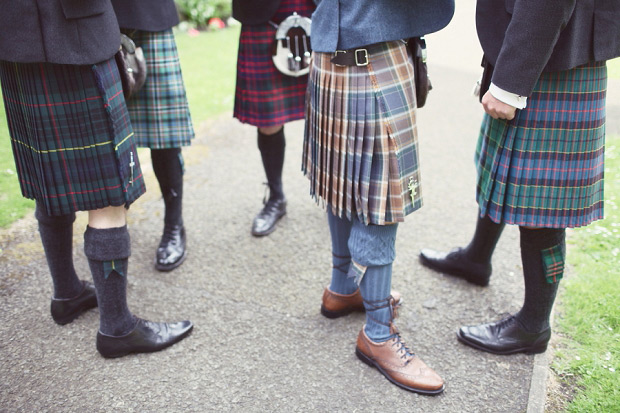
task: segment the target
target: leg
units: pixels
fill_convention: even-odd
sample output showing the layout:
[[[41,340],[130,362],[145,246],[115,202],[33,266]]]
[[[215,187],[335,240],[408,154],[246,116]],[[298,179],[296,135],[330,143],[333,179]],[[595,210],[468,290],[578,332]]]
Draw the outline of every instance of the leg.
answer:
[[[91,283],[79,280],[74,268],[72,252],[73,240],[73,223],[75,219],[75,213],[62,216],[52,216],[47,214],[44,205],[38,202],[36,204],[35,216],[38,222],[39,232],[54,285],[54,295],[51,301],[51,315],[55,322],[62,325],[69,323],[85,311],[98,305],[94,287]]]
[[[159,183],[165,206],[164,229],[162,237],[156,253],[155,268],[161,271],[170,271],[181,265],[186,257],[186,238],[182,215],[183,181],[182,153],[180,148],[172,148],[168,149],[151,149],[151,154],[153,169]]]
[[[332,262],[333,266],[330,286],[325,288],[322,299],[321,313],[328,318],[335,318],[346,315],[354,311],[364,311],[364,307],[358,286],[355,282],[353,278],[348,276],[351,259],[348,243],[352,226],[351,221],[334,215],[328,207],[327,217],[330,230],[332,245]]]
[[[352,270],[362,277],[360,289],[366,311],[366,323],[358,335],[356,350],[357,357],[370,366],[375,367],[392,383],[407,390],[428,395],[435,395],[444,391],[444,384],[442,379],[406,346],[393,322],[396,315],[396,309],[400,304],[400,299],[391,296],[392,263],[395,257],[395,241],[397,225],[378,226],[374,225],[365,226],[355,219],[348,244],[353,259]]]
[[[268,183],[269,191],[269,197],[266,201],[264,207],[253,221],[252,232],[253,236],[262,236],[267,235],[274,231],[277,221],[286,214],[286,200],[283,192],[282,181],[282,171],[284,162],[285,148],[285,139],[283,126],[277,126],[275,127],[258,129],[258,145]]]
[[[520,352],[533,353],[540,353],[545,351],[551,335],[549,320],[557,291],[558,283],[563,274],[565,258],[565,230],[544,228],[540,229],[531,229],[520,227],[521,241],[521,253],[523,266],[525,286],[525,296],[524,303],[520,311],[516,314],[498,322],[469,327],[462,327],[457,334],[460,341],[475,348],[498,354],[511,354]]]
[[[488,285],[490,276],[492,272],[491,258],[498,240],[504,227],[503,223],[498,224],[493,222],[487,215],[482,218],[478,217],[475,233],[469,245],[465,248],[457,248],[447,253],[438,252],[431,249],[423,249],[420,253],[420,259],[423,265],[440,272],[451,275],[463,278],[469,282],[477,285],[484,286]]]
[[[523,306],[516,317],[527,332],[537,333],[544,332],[550,328],[549,322],[560,278],[563,274],[565,258],[565,229],[531,229],[520,227],[520,236],[521,252],[524,275],[525,289],[525,296]]]
[[[89,212],[89,225],[84,235],[84,248],[95,283],[100,310],[100,327],[97,336],[97,349],[105,357],[118,357],[133,353],[158,351],[179,341],[189,334],[193,326],[189,321],[171,324],[151,322],[134,317],[128,308],[126,294],[128,259],[130,252],[130,239],[126,224],[125,209],[121,207],[109,207]]]

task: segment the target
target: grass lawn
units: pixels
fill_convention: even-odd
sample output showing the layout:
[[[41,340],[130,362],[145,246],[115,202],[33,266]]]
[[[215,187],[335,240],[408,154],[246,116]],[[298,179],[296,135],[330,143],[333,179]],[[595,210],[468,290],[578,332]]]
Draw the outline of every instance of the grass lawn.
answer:
[[[572,275],[560,285],[563,289],[556,310],[556,331],[562,336],[551,367],[558,377],[571,387],[574,399],[566,407],[569,412],[605,412],[620,411],[620,387],[619,383],[620,363],[620,176],[620,136],[608,136],[606,148],[605,193],[605,219],[584,228],[573,231],[569,239],[568,259]]]
[[[240,26],[214,32],[202,32],[193,38],[186,33],[177,33],[176,38],[194,126],[197,130],[201,122],[208,118],[232,109],[234,97],[236,57]],[[6,227],[34,208],[34,201],[23,198],[20,190],[14,163],[3,104],[0,98],[0,227]]]
[[[568,389],[570,403],[559,402],[568,412],[620,412],[620,387],[619,383],[620,357],[620,168],[620,136],[607,136],[605,160],[605,219],[589,226],[569,232],[568,261],[572,276],[562,282],[560,295],[555,309],[556,317],[556,331],[561,337],[551,367],[556,375]],[[620,79],[620,59],[613,59],[608,65],[610,78]],[[551,398],[564,397],[551,394]]]
[[[9,136],[5,112],[2,99],[0,99],[0,227],[6,227],[16,220],[24,216],[26,213],[34,208],[34,201],[26,199],[22,197],[16,172],[16,168],[12,152]]]

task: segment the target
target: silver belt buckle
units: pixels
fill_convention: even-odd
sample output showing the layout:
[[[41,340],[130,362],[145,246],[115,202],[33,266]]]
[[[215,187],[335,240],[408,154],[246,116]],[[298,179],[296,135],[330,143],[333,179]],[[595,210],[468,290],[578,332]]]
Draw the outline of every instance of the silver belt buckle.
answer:
[[[345,50],[336,50],[334,53],[334,57],[337,57],[339,53],[343,53],[345,54],[348,52]],[[343,65],[335,63],[333,64],[339,67],[346,67],[346,65]]]
[[[355,52],[355,62],[357,66],[367,66],[369,62],[368,57],[368,53],[367,49],[356,49]],[[359,53],[362,52],[362,57],[364,58],[364,62],[360,62],[358,53]]]

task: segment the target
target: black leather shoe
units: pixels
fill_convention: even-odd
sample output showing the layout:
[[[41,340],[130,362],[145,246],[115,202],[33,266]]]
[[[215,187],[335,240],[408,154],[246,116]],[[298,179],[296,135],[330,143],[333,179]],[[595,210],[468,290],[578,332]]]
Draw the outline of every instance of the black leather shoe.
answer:
[[[492,272],[492,267],[490,263],[486,264],[481,264],[473,262],[466,258],[462,248],[456,248],[448,253],[444,253],[429,249],[422,249],[420,253],[420,262],[427,267],[439,272],[462,278],[471,283],[481,286],[487,286]]]
[[[530,354],[541,353],[545,352],[551,335],[551,329],[549,328],[539,333],[530,333],[524,330],[520,325],[517,319],[512,315],[496,323],[483,324],[478,326],[467,326],[461,327],[457,333],[457,337],[459,341],[474,348],[496,354],[504,355],[518,353],[522,352]]]
[[[126,335],[117,337],[108,335],[98,332],[96,344],[97,349],[102,356],[106,358],[115,358],[124,356],[131,353],[146,353],[159,351],[176,343],[184,338],[191,332],[193,325],[190,321],[185,321],[174,323],[163,323],[147,321],[148,320],[137,319],[136,325],[132,331]]]
[[[98,306],[95,287],[92,283],[86,281],[82,281],[83,289],[81,293],[74,298],[66,299],[60,299],[52,298],[51,303],[51,314],[53,319],[57,324],[62,325],[68,324],[77,318],[84,312]]]
[[[165,227],[163,235],[156,253],[155,268],[160,271],[170,271],[181,265],[184,261],[187,255],[186,244],[186,237],[185,230],[183,225],[174,225],[176,226]]]
[[[287,203],[285,198],[279,199],[272,199],[267,202],[259,214],[254,218],[251,234],[258,237],[267,235],[273,232],[276,224],[279,219],[286,214],[286,205]]]

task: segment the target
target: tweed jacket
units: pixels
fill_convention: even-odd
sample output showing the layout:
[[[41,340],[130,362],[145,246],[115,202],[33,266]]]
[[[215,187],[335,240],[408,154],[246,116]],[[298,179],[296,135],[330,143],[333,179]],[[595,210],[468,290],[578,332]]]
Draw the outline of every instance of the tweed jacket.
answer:
[[[564,0],[542,1],[520,0],[477,0],[476,21],[478,35],[485,57],[494,68],[492,82],[501,89],[523,96],[529,96],[542,72],[567,70],[592,61],[604,61],[620,55],[620,0]]]
[[[233,18],[234,18],[244,24],[249,25],[253,25],[262,24],[268,22],[276,12],[282,0],[232,0],[232,8]]]
[[[454,11],[454,0],[315,0],[317,7],[312,17],[311,41],[313,50],[317,52],[333,52],[337,50],[351,49],[376,43],[410,38],[435,32],[445,27],[451,21]]]
[[[119,26],[124,29],[134,29],[155,32],[166,30],[171,28],[179,23],[179,17],[174,0],[111,0],[118,19]]]
[[[119,29],[110,0],[0,0],[0,60],[23,63],[42,62],[65,64],[93,64],[106,60],[114,55],[118,50],[120,43]]]

